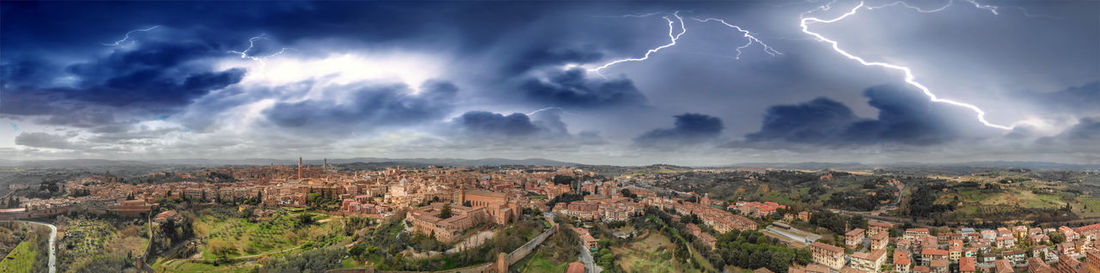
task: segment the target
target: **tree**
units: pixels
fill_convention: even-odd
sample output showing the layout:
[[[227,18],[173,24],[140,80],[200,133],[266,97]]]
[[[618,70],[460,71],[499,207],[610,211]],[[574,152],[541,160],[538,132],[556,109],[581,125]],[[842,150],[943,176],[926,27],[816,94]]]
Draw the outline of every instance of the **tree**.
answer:
[[[576,180],[574,177],[565,175],[555,175],[552,180],[554,184],[565,185],[572,185],[572,183]]]
[[[446,219],[451,217],[452,216],[452,212],[451,207],[449,203],[445,204],[444,204],[439,216],[440,219]]]
[[[20,205],[20,200],[13,196],[9,198],[8,204],[8,208],[18,208]]]
[[[313,217],[311,215],[307,214],[299,214],[297,217],[297,222],[298,226],[306,226],[314,223]]]
[[[628,189],[625,188],[621,190],[621,192],[622,196],[634,199],[638,198],[637,197],[637,195],[633,193]]]
[[[1052,233],[1050,237],[1051,242],[1055,244],[1059,244],[1064,242],[1066,241],[1066,237],[1061,233]]]
[[[296,255],[290,255],[274,258],[262,264],[265,272],[279,273],[286,272],[324,272],[330,269],[339,267],[341,260],[347,251],[343,247],[333,246],[328,247],[304,251]],[[394,256],[395,259],[400,257]]]
[[[209,241],[208,246],[210,250],[215,256],[218,263],[228,262],[228,256],[232,254],[237,252],[236,248],[230,243],[225,241],[218,238],[214,238]]]

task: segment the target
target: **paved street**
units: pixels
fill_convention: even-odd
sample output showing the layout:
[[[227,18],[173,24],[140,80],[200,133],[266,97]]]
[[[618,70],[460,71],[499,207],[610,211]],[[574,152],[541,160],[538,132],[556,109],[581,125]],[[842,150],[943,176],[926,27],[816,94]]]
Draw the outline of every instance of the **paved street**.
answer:
[[[585,273],[598,273],[602,271],[602,268],[601,268],[595,264],[594,259],[590,250],[586,248],[583,244],[578,246],[581,250],[580,258],[581,262],[585,264]]]

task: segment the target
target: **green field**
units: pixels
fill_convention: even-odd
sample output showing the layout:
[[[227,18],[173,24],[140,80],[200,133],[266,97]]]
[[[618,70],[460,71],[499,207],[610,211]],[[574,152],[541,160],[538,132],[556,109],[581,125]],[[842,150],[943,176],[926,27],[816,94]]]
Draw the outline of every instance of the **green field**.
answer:
[[[62,241],[62,245],[67,246],[68,256],[77,257],[82,257],[97,253],[108,248],[107,246],[110,240],[117,236],[118,230],[109,223],[104,221],[86,220],[72,220],[64,225],[67,230],[67,234]]]
[[[524,267],[520,269],[520,272],[527,273],[557,273],[564,272],[569,263],[568,262],[562,263],[555,263],[543,257],[538,252],[530,256]]]
[[[236,273],[254,272],[257,266],[252,263],[246,263],[230,265],[216,266],[210,264],[186,262],[178,262],[166,263],[156,263],[153,267],[156,272],[175,272],[186,273],[213,272]]]
[[[244,218],[208,215],[204,215],[198,218],[194,224],[197,236],[206,240],[206,244],[203,250],[202,258],[208,260],[214,260],[218,258],[216,248],[222,247],[221,251],[227,252],[226,258],[230,259],[287,251],[302,247],[329,245],[346,240],[346,236],[336,231],[340,230],[341,222],[334,218],[318,213],[284,210],[260,221],[251,222]],[[301,223],[299,217],[312,217],[311,223]]]
[[[152,266],[157,272],[254,272],[257,267],[266,260],[273,258],[299,254],[307,250],[330,245],[347,243],[348,239],[343,232],[343,218],[322,213],[295,209],[281,209],[269,216],[251,220],[224,213],[205,212],[195,218],[192,224],[196,237],[202,244],[198,247],[200,254],[189,258],[175,259],[157,259]]]
[[[1100,217],[1100,198],[1086,197],[1082,196],[1077,198],[1078,205],[1074,208],[1077,213],[1084,217]]]
[[[691,268],[683,265],[674,259],[672,251],[676,247],[671,240],[666,236],[658,231],[652,230],[648,230],[645,235],[640,236],[634,241],[624,247],[611,246],[611,251],[616,255],[616,263],[626,272],[665,273],[680,272],[699,272],[698,269]]]
[[[101,220],[72,219],[60,224],[66,231],[58,242],[58,264],[60,270],[79,270],[91,264],[97,264],[105,260],[100,257],[108,257],[119,258],[111,261],[128,265],[126,256],[142,256],[149,242],[148,238],[142,237],[142,226],[128,225],[121,228],[117,228],[109,222]]]
[[[13,273],[20,272],[31,272],[32,267],[36,258],[37,252],[34,248],[34,243],[29,241],[23,241],[5,257],[3,261],[0,261],[0,272],[9,272]]]

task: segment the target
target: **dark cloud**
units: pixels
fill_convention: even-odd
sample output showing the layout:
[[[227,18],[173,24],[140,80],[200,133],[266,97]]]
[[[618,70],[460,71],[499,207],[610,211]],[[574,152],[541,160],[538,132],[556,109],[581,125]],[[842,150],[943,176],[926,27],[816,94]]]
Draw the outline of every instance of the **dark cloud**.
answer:
[[[187,42],[181,43],[145,43],[135,50],[117,50],[104,58],[96,61],[69,66],[67,70],[81,79],[82,85],[81,90],[71,90],[69,95],[72,99],[113,106],[150,107],[179,107],[214,90],[220,89],[240,81],[246,73],[244,69],[236,68],[220,71],[212,71],[209,67],[202,65],[188,65],[187,62],[205,57],[224,56],[225,52],[207,44]]]
[[[18,62],[4,64],[1,80],[6,90],[0,96],[0,114],[43,116],[44,123],[82,127],[107,126],[126,121],[134,117],[162,115],[175,112],[196,99],[216,90],[238,83],[245,75],[245,69],[233,68],[221,71],[212,70],[208,65],[192,64],[194,60],[215,56],[224,56],[224,52],[208,44],[188,42],[171,43],[167,42],[149,42],[132,49],[118,49],[91,61],[69,65],[61,68],[42,62]],[[67,80],[67,84],[58,84],[62,80]]]
[[[568,70],[551,72],[547,78],[543,79],[531,78],[524,82],[521,86],[524,95],[529,101],[541,104],[548,104],[572,109],[573,108],[591,109],[641,105],[645,103],[645,98],[629,79],[622,78],[616,79],[591,78],[585,70],[578,68]]]
[[[515,113],[507,115],[482,111],[470,111],[452,121],[462,128],[465,132],[476,135],[513,137],[516,136],[527,136],[536,133],[539,129],[530,119],[527,115],[520,113]]]
[[[582,131],[574,135],[568,131],[567,124],[561,119],[562,109],[546,109],[530,115],[520,113],[504,114],[482,111],[471,111],[453,119],[451,125],[461,143],[482,147],[495,146],[527,147],[558,148],[576,147],[582,145],[594,145],[605,144],[605,140],[595,131]]]
[[[4,21],[22,24],[0,24],[0,32],[5,33],[4,46],[29,51],[35,50],[32,45],[42,45],[46,50],[71,47],[75,44],[96,46],[119,39],[126,32],[142,26],[158,25],[198,32],[208,39],[226,41],[245,38],[263,33],[289,41],[334,37],[376,43],[402,42],[437,43],[444,39],[446,44],[470,49],[483,48],[497,39],[509,30],[523,27],[546,13],[546,9],[562,5],[524,3],[472,3],[426,2],[415,5],[393,2],[335,2],[282,1],[266,5],[244,2],[121,2],[115,5],[81,2],[37,2],[5,3],[0,11]],[[112,20],[103,20],[104,16],[110,16]]]
[[[962,135],[957,128],[954,128],[949,120],[964,117],[971,120],[973,113],[962,113],[948,105],[933,103],[916,90],[905,89],[889,86],[877,86],[864,91],[864,95],[869,98],[869,105],[879,110],[877,119],[857,122],[848,128],[845,137],[866,143],[875,142],[893,142],[909,144],[922,145],[941,143],[953,140]]]
[[[24,132],[15,137],[15,144],[24,146],[40,148],[71,149],[75,147],[75,145],[69,141],[69,137],[62,135],[57,135],[41,132]]]
[[[1050,93],[1033,94],[1028,94],[1034,101],[1038,102],[1054,111],[1076,113],[1083,111],[1093,112],[1100,111],[1100,81],[1073,87]]]
[[[566,123],[562,120],[561,115],[565,112],[559,108],[551,108],[549,109],[545,109],[529,116],[531,117],[533,124],[540,128],[543,128],[548,134],[553,135],[561,136],[569,134]]]
[[[675,116],[674,128],[657,129],[652,130],[634,138],[635,143],[644,145],[681,144],[688,144],[715,139],[720,136],[724,128],[721,119],[703,114],[689,113],[678,115]]]
[[[693,2],[426,2],[338,2],[282,1],[263,6],[248,2],[24,2],[0,1],[0,118],[19,120],[21,127],[79,131],[79,136],[23,135],[19,142],[59,147],[75,143],[83,147],[114,146],[147,154],[151,145],[196,148],[239,145],[231,140],[263,135],[265,145],[246,146],[259,152],[286,153],[277,145],[315,151],[325,148],[342,151],[347,142],[305,138],[320,135],[338,136],[402,126],[401,133],[443,133],[423,137],[477,151],[494,144],[516,147],[517,155],[575,143],[607,143],[593,129],[615,138],[612,143],[678,143],[721,139],[723,131],[748,132],[745,143],[807,144],[805,150],[833,152],[829,148],[866,146],[878,150],[889,144],[918,145],[928,149],[972,144],[961,139],[983,128],[968,110],[930,102],[913,90],[868,90],[862,98],[857,91],[872,83],[900,83],[902,76],[888,69],[861,66],[792,27],[800,13],[821,3]],[[1042,120],[1096,115],[1100,104],[1096,42],[1100,32],[1081,32],[1096,23],[1096,1],[1051,4],[1005,3],[1000,16],[962,4],[933,15],[902,8],[867,10],[842,22],[812,26],[854,53],[874,60],[904,63],[937,94],[982,106],[993,120],[1007,125],[1024,118]],[[248,47],[248,37],[266,34],[250,52],[264,56],[288,47],[283,60],[269,62],[271,66],[343,55],[368,58],[409,55],[440,66],[437,75],[418,75],[450,80],[465,88],[459,97],[453,87],[422,88],[418,94],[403,85],[343,81],[319,75],[287,85],[271,86],[262,80],[263,67],[228,52]],[[720,16],[753,32],[783,55],[768,56],[755,44],[740,51],[735,48],[747,42],[740,33],[718,24],[687,21],[688,34],[676,45],[660,51],[646,61],[613,66],[601,76],[567,64],[592,67],[613,59],[635,57],[668,42],[666,15],[676,10],[693,17]],[[1054,143],[1089,141],[1094,117],[1049,140]],[[714,115],[674,126],[660,125],[660,119],[686,111]],[[1006,137],[1031,140],[1056,133],[1020,126]],[[125,47],[104,46],[131,30],[159,25],[156,31],[135,33]],[[1013,90],[1055,90],[1085,82],[1093,83],[1052,93],[1020,95]],[[1013,4],[1060,18],[1031,18],[1020,13]],[[530,116],[508,112],[558,106],[571,112],[541,111]],[[615,150],[584,150],[596,163]],[[430,156],[435,150],[416,145],[407,151]],[[1031,104],[1049,113],[1004,108]],[[633,160],[659,162],[666,158],[640,154]],[[862,158],[859,152],[837,153],[842,159]],[[167,131],[131,127],[147,122]],[[224,67],[236,61],[257,70]],[[240,81],[247,73],[256,73],[256,83]],[[252,109],[271,104],[254,120]],[[658,12],[645,18],[622,15]],[[489,152],[470,152],[469,156],[494,156]],[[453,109],[490,111],[461,113]],[[240,149],[219,156],[237,156]],[[371,148],[393,152],[391,146]],[[766,109],[762,126],[755,125]]]
[[[779,105],[770,107],[765,113],[762,127],[760,131],[746,135],[747,141],[779,141],[803,143],[817,143],[833,141],[835,137],[842,135],[847,128],[858,119],[848,107],[838,102],[822,97],[802,104],[792,105]]]
[[[547,46],[543,46],[522,53],[505,65],[503,72],[509,75],[518,75],[536,68],[547,66],[559,66],[571,63],[588,63],[596,61],[603,57],[601,53],[591,49],[573,48],[552,48]]]
[[[6,61],[0,64],[0,86],[6,90],[17,90],[21,89],[34,88],[45,82],[49,82],[54,80],[56,76],[56,71],[61,69],[40,59],[25,58]]]
[[[745,135],[748,142],[784,142],[810,144],[853,145],[880,143],[895,143],[915,145],[927,145],[947,142],[964,137],[950,117],[968,117],[972,115],[946,105],[933,103],[916,91],[889,86],[880,86],[867,89],[864,94],[869,100],[868,104],[878,110],[877,119],[860,119],[845,105],[827,98],[819,98],[806,103],[795,105],[780,105],[769,108],[765,114],[761,131]]]
[[[418,94],[413,94],[412,90],[403,84],[397,84],[362,87],[349,91],[351,98],[347,100],[315,99],[292,103],[280,102],[262,112],[269,120],[280,127],[310,130],[321,130],[351,133],[358,131],[390,126],[411,125],[422,122],[436,120],[448,114],[453,107],[452,102],[458,90],[453,84],[445,82],[430,82],[423,85]]]
[[[1095,118],[1087,117],[1079,120],[1077,124],[1063,131],[1058,137],[1066,140],[1075,141],[1080,141],[1100,143],[1100,118]]]

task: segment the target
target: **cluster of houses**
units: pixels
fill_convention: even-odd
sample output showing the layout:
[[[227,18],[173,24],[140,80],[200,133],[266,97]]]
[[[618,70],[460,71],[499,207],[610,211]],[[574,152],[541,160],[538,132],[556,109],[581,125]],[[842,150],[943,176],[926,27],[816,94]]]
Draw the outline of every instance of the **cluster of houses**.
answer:
[[[663,197],[651,196],[643,199],[643,204],[663,209],[671,209],[682,215],[697,215],[703,223],[720,233],[725,233],[734,230],[756,230],[757,226],[756,222],[748,218],[720,208],[716,208],[709,205],[707,199],[704,199],[699,202],[690,202],[678,197]]]
[[[809,245],[814,265],[794,267],[791,272],[849,272],[948,273],[996,272],[1001,273],[1024,271],[1044,273],[1071,273],[1100,272],[1100,250],[1095,249],[1097,238],[1100,234],[1100,224],[1074,228],[1062,226],[1056,229],[1020,226],[981,230],[970,228],[961,228],[955,231],[934,233],[928,228],[908,228],[898,237],[889,237],[890,223],[871,221],[867,229],[855,228],[844,234],[844,247],[817,242]],[[1050,240],[1054,237],[1065,238],[1063,242],[1056,244]],[[889,245],[893,245],[893,255],[887,255]],[[849,254],[846,250],[856,251]]]
[[[733,204],[729,205],[729,209],[739,211],[741,214],[748,215],[755,217],[764,218],[776,213],[780,209],[787,209],[787,206],[770,201],[762,202],[738,201]]]

